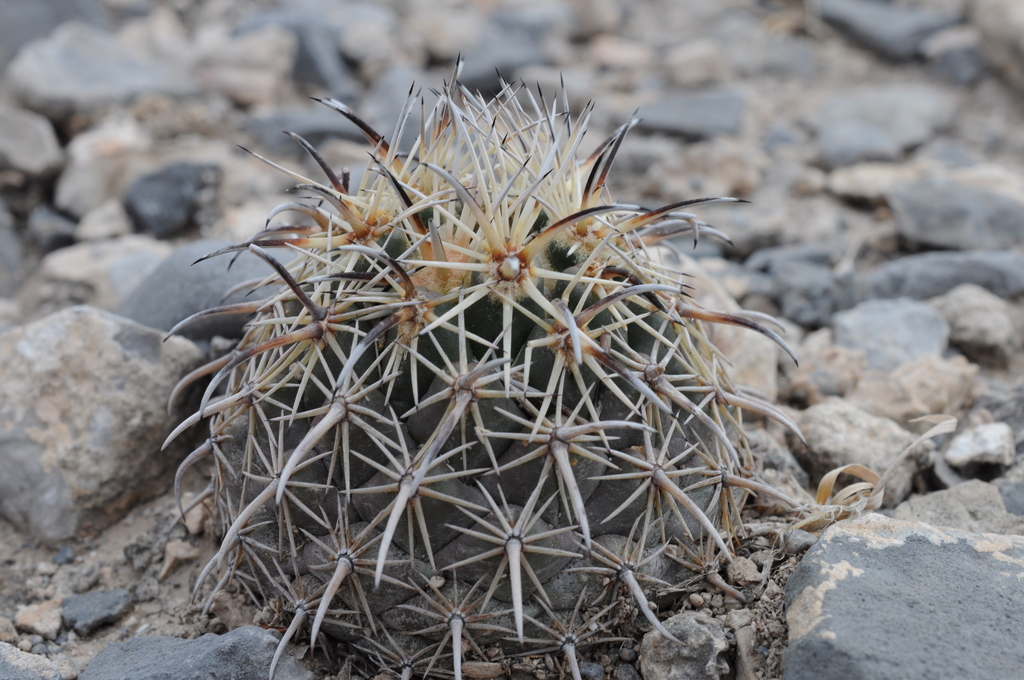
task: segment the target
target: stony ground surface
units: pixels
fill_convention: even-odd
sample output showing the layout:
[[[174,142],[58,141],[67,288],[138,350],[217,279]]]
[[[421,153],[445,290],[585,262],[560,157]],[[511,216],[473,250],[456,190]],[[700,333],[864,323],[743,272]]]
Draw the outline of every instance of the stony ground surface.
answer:
[[[654,204],[707,195],[737,195],[752,205],[707,208],[701,215],[733,239],[677,245],[709,306],[729,301],[779,317],[800,366],[773,347],[720,336],[741,381],[791,410],[810,446],[758,422],[749,431],[770,483],[809,501],[822,474],[855,462],[882,473],[928,425],[914,420],[935,413],[959,417],[958,430],[917,447],[887,481],[884,513],[863,525],[838,524],[797,567],[814,535],[780,533],[793,518],[752,515],[741,560],[709,581],[687,584],[670,625],[692,644],[673,646],[657,634],[592,649],[581,670],[587,679],[670,678],[995,677],[1018,668],[1024,597],[1024,303],[1024,14],[1017,0],[653,0],[641,3],[618,0],[392,0],[375,4],[339,0],[18,0],[0,4],[0,616],[0,677],[84,679],[121,671],[129,654],[146,656],[152,678],[194,677],[166,660],[192,653],[210,667],[247,658],[266,668],[274,649],[257,625],[273,619],[235,592],[217,598],[206,612],[192,606],[192,587],[214,544],[202,504],[180,524],[168,474],[189,448],[157,450],[186,407],[163,411],[172,383],[239,331],[239,318],[163,344],[159,330],[210,304],[254,267],[188,269],[196,256],[253,234],[290,183],[236,148],[241,144],[290,166],[307,162],[281,130],[292,130],[319,144],[331,164],[362,172],[367,152],[355,127],[307,97],[336,96],[388,132],[413,82],[426,93],[450,74],[457,54],[465,57],[464,82],[487,91],[497,87],[496,69],[553,93],[562,80],[575,110],[594,100],[592,145],[638,110],[642,122],[621,148],[613,178],[619,199]],[[306,655],[278,677],[351,678],[370,671],[336,655]],[[549,659],[489,659],[472,668],[476,676],[553,677],[563,671]],[[238,639],[201,638],[185,653],[166,641],[133,652],[114,644],[156,635],[188,640],[232,630]],[[187,493],[201,492],[199,479],[184,479]]]

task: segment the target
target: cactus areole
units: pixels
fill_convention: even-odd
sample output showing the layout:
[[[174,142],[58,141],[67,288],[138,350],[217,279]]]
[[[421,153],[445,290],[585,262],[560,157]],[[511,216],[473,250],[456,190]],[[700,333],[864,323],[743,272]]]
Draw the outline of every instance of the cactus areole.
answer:
[[[267,262],[270,297],[195,315],[250,312],[251,319],[236,349],[186,380],[213,374],[198,411],[171,436],[204,419],[211,433],[178,473],[204,460],[223,533],[221,549],[200,576],[222,588],[232,579],[278,617],[286,641],[341,639],[404,676],[439,673],[463,676],[463,664],[534,651],[554,652],[565,673],[579,677],[577,654],[585,645],[651,626],[668,635],[649,603],[680,581],[732,557],[743,502],[759,485],[739,426],[741,409],[783,419],[773,408],[735,391],[705,330],[708,323],[736,324],[778,338],[748,315],[706,311],[687,296],[685,276],[660,260],[655,244],[669,236],[718,234],[688,210],[730,198],[688,200],[656,209],[614,203],[605,182],[631,119],[587,156],[579,153],[590,110],[573,117],[562,101],[539,101],[511,85],[493,99],[472,94],[452,80],[428,112],[412,97],[391,140],[418,126],[418,138],[406,154],[337,101],[322,102],[361,127],[373,150],[360,186],[350,186],[348,172],[335,172],[306,141],[294,135],[327,178],[319,182],[283,168],[304,198],[275,208],[264,231],[246,243],[213,255],[248,250]]]

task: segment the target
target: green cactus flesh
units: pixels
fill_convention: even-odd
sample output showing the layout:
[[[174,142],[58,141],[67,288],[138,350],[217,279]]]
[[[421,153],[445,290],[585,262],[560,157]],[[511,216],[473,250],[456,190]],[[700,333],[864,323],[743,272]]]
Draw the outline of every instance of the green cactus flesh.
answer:
[[[285,169],[311,201],[284,204],[271,213],[266,231],[230,251],[249,250],[270,265],[260,289],[276,291],[261,301],[206,311],[254,314],[237,349],[192,377],[214,374],[198,411],[173,434],[207,418],[211,436],[183,465],[179,474],[206,457],[224,541],[199,581],[220,573],[217,590],[233,578],[259,602],[277,604],[289,639],[343,638],[395,669],[461,673],[462,658],[500,643],[510,652],[561,650],[566,671],[579,678],[577,648],[615,636],[626,611],[666,634],[648,600],[709,565],[731,559],[743,504],[757,484],[739,425],[741,408],[784,420],[773,408],[734,391],[705,324],[734,323],[776,337],[748,315],[710,312],[687,297],[684,275],[661,262],[653,245],[667,236],[713,231],[686,210],[691,205],[735,199],[697,199],[653,210],[611,202],[604,180],[631,120],[582,161],[578,153],[589,112],[574,118],[561,105],[535,101],[509,87],[492,100],[473,95],[453,81],[425,116],[410,154],[402,154],[337,101],[322,102],[359,125],[373,147],[371,164],[358,189],[333,171],[307,142],[296,137],[327,176],[322,184]],[[413,101],[392,138],[401,138]]]

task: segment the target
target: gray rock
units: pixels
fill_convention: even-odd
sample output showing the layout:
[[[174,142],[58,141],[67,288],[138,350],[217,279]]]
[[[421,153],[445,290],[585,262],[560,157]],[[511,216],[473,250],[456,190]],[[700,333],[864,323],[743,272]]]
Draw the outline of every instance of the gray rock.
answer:
[[[182,71],[169,64],[159,63],[121,46],[112,33],[81,23],[73,22],[61,26],[50,37],[25,45],[8,68],[8,76],[14,92],[26,105],[53,120],[63,120],[75,113],[92,114],[110,105],[124,104],[143,93],[156,92],[172,95],[181,95],[196,91],[196,85]]]
[[[0,334],[0,441],[0,514],[34,537],[52,546],[89,528],[99,528],[117,519],[134,501],[151,493],[157,480],[176,464],[177,453],[160,453],[161,442],[177,422],[178,414],[167,414],[167,398],[176,382],[203,359],[198,349],[185,338],[171,338],[164,343],[160,333],[111,314],[88,307],[73,307]]]
[[[979,397],[975,406],[980,409],[987,409],[991,414],[994,420],[1007,423],[1013,428],[1016,448],[1018,454],[1024,453],[1024,384],[1018,384],[1014,387],[1003,390],[985,392]]]
[[[872,123],[860,120],[839,120],[825,124],[821,129],[819,137],[822,164],[831,169],[864,161],[891,161],[899,159],[904,151],[902,147],[889,133]]]
[[[12,645],[5,642],[0,642],[0,678],[7,680],[64,680],[57,665],[43,656],[25,652]]]
[[[1024,648],[1019,643],[1019,631],[1024,629],[1024,598],[1018,574],[1024,555],[1024,537],[983,535],[938,529],[919,523],[886,519],[876,514],[839,524],[830,527],[794,571],[786,586],[787,612],[790,640],[785,656],[785,680],[823,680],[928,678],[938,680],[1015,677],[1024,663]]]
[[[707,139],[720,134],[733,135],[739,133],[745,108],[745,96],[739,91],[726,89],[692,92],[673,95],[640,108],[638,115],[641,120],[637,128],[642,131],[667,134],[693,141]]]
[[[1024,242],[1024,204],[1005,194],[976,188],[943,178],[928,178],[889,191],[888,201],[895,215],[899,235],[911,248],[969,250],[1009,249]]]
[[[128,641],[109,645],[99,652],[80,675],[78,680],[112,680],[116,678],[130,678],[134,680],[191,680],[201,677],[217,678],[221,680],[265,680],[280,636],[272,631],[248,625],[220,636],[209,634],[193,640],[177,639],[163,636],[137,637]],[[285,654],[281,657],[274,676],[275,680],[313,680],[313,674],[301,667],[296,659]]]
[[[975,284],[1004,299],[1012,299],[1024,294],[1024,253],[1008,251],[977,251],[973,252],[934,252],[909,255],[887,263],[870,272],[858,276],[855,282],[856,294],[859,299],[906,297],[920,300],[939,296],[962,284]]]
[[[38,248],[44,254],[66,247],[74,243],[75,222],[45,205],[41,204],[32,210],[28,217],[27,232],[30,239]]]
[[[430,87],[433,83],[425,82],[423,73],[405,65],[396,65],[385,72],[374,84],[366,96],[360,108],[359,115],[390,142],[394,143],[393,136],[401,112],[411,93]],[[406,125],[402,139],[397,141],[399,148],[409,149],[419,132],[416,122],[418,114],[417,110],[413,112],[414,118]]]
[[[24,265],[22,248],[20,240],[14,228],[14,220],[4,201],[0,197],[0,297],[7,297],[13,295],[21,285],[21,272]]]
[[[544,47],[545,37],[551,33],[554,27],[566,24],[570,18],[566,7],[558,3],[537,4],[531,9],[497,11],[483,29],[476,45],[465,53],[460,80],[472,90],[478,90],[485,94],[496,94],[501,86],[501,78],[510,83],[521,68],[547,64]]]
[[[1019,38],[1024,32],[1024,17],[1016,0],[974,0],[970,3],[972,23],[979,29],[985,54],[988,60],[998,72],[1016,88],[1024,87],[1024,45]]]
[[[1002,476],[991,482],[999,490],[1005,509],[1010,513],[1020,516],[1024,516],[1024,461],[1012,467]]]
[[[246,33],[259,30],[267,26],[280,26],[293,32],[298,40],[298,50],[292,74],[294,80],[301,83],[320,85],[327,89],[331,97],[347,102],[357,98],[362,88],[341,56],[337,39],[343,22],[325,21],[322,13],[318,13],[314,7],[291,6],[278,9],[252,13],[245,17],[234,30],[238,33]]]
[[[68,597],[63,600],[62,618],[66,627],[73,628],[78,635],[87,636],[103,625],[116,622],[126,612],[133,602],[132,596],[121,587],[105,591],[95,591],[85,594]]]
[[[841,287],[832,271],[830,252],[818,246],[805,245],[801,246],[781,246],[757,251],[745,262],[745,266],[768,274],[774,280],[774,296],[783,317],[806,327],[814,328],[828,324],[837,306],[835,301]]]
[[[936,32],[957,23],[958,17],[943,13],[920,8],[867,0],[820,0],[821,18],[849,38],[886,58],[898,61],[910,60],[919,54],[923,41]]]
[[[994,368],[1005,368],[1021,343],[1012,318],[1012,307],[1005,301],[981,287],[969,284],[956,287],[945,295],[933,299],[928,302],[946,319],[950,326],[950,344],[961,351],[974,362]]]
[[[882,474],[916,438],[890,419],[869,414],[841,399],[830,397],[800,413],[796,420],[807,442],[806,448],[792,436],[788,435],[790,447],[798,461],[810,476],[812,485],[816,486],[822,477],[831,470],[849,464],[860,464]],[[886,485],[884,504],[894,506],[910,492],[913,476],[918,470],[920,451],[927,449],[925,444],[902,462]]]
[[[0,73],[4,69],[17,52],[24,44],[47,35],[56,27],[66,22],[74,20],[84,21],[100,27],[108,26],[108,22],[100,3],[93,0],[6,0],[0,4]]]
[[[220,171],[217,166],[185,163],[177,163],[140,178],[129,187],[124,198],[125,209],[132,221],[136,231],[149,234],[157,238],[170,238],[178,235],[191,225],[194,215],[203,202],[204,190],[215,189],[220,180]]]
[[[987,71],[987,61],[982,50],[982,41],[979,33],[974,27],[958,26],[938,32],[922,43],[921,51],[931,64],[933,72],[945,80],[954,84],[967,86],[972,85],[981,79]]]
[[[944,318],[928,305],[905,298],[898,298],[893,300],[872,300],[864,302],[851,309],[836,314],[833,318],[833,325],[836,345],[852,349],[866,349],[869,367],[884,370],[890,370],[924,355],[941,355],[947,346],[950,329]]]
[[[729,646],[722,623],[703,613],[686,611],[663,621],[665,628],[681,642],[673,642],[657,631],[651,631],[645,635],[641,644],[640,657],[641,674],[645,680],[673,680],[677,678],[685,678],[695,680],[717,680],[730,672],[726,656]]]
[[[893,519],[923,522],[929,525],[979,533],[1014,535],[1024,535],[1024,519],[1007,511],[999,491],[995,485],[978,480],[970,480],[951,488],[922,495],[917,495],[902,503],[893,512]]]
[[[822,143],[822,161],[832,167],[867,160],[889,159],[893,149],[906,150],[920,145],[930,139],[937,132],[951,125],[956,115],[957,99],[946,91],[934,86],[921,83],[896,85],[864,86],[832,96],[816,114]]]
[[[117,309],[118,314],[149,327],[166,331],[188,316],[218,306],[258,298],[256,294],[247,296],[248,290],[239,291],[225,299],[224,295],[231,287],[242,282],[265,277],[271,270],[267,264],[252,254],[243,252],[229,269],[232,255],[228,254],[193,264],[196,260],[231,244],[222,241],[200,240],[181,246],[167,258],[124,299]],[[181,335],[193,339],[209,339],[216,335],[233,339],[241,336],[246,314],[214,317],[196,322],[181,331]]]
[[[30,111],[0,105],[0,168],[10,168],[32,177],[40,177],[56,171],[63,162],[63,153],[51,123],[44,117]]]

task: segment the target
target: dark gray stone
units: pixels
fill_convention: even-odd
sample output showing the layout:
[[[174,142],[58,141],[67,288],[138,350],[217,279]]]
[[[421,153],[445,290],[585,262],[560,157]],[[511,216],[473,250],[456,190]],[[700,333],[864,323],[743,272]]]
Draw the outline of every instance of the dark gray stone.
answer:
[[[920,145],[932,138],[937,132],[951,125],[956,115],[957,101],[954,96],[935,86],[914,83],[897,85],[867,86],[845,91],[830,98],[818,112],[817,119],[822,150],[822,162],[831,167],[867,160],[884,160],[895,158],[898,153]]]
[[[826,249],[811,245],[770,247],[756,252],[744,263],[746,267],[769,274],[773,282],[773,296],[780,309],[782,316],[806,327],[819,327],[828,323],[836,309],[847,305],[843,303],[847,281],[837,279],[832,270],[830,253]]]
[[[27,232],[30,239],[44,254],[73,244],[75,240],[74,236],[75,222],[45,205],[39,205],[28,215]]]
[[[398,65],[389,69],[376,81],[360,107],[359,115],[390,142],[394,143],[393,137],[402,110],[411,94],[441,84],[425,81],[426,75],[406,65]],[[409,149],[419,132],[418,120],[419,110],[418,106],[412,110],[412,117],[405,127],[402,139],[397,141],[399,148],[405,150]]]
[[[866,350],[869,367],[888,371],[924,355],[940,355],[947,347],[950,329],[944,318],[929,305],[904,298],[889,300],[873,300],[864,302],[849,310],[834,314],[833,323],[836,344],[845,348]]]
[[[888,201],[893,210],[900,236],[912,248],[937,248],[963,250],[982,250],[1011,248],[1024,242],[1024,203],[999,193],[976,188],[941,178],[930,178],[891,190]]]
[[[1024,253],[1008,251],[978,251],[974,252],[934,252],[909,255],[887,263],[870,272],[858,276],[855,285],[858,299],[906,297],[921,300],[941,295],[961,284],[970,283],[980,286],[1005,299],[1012,299],[1024,294]]]
[[[122,46],[110,32],[77,22],[60,26],[50,37],[24,46],[8,68],[7,75],[14,92],[26,105],[53,120],[63,120],[77,113],[89,115],[98,113],[106,107],[126,103],[142,93],[156,92],[171,95],[183,95],[197,91],[197,85],[182,69],[170,64],[153,61]]]
[[[185,640],[161,636],[139,637],[124,642],[108,645],[93,658],[86,670],[79,675],[79,680],[192,680],[198,678],[216,678],[220,680],[266,680],[271,662],[279,641],[279,633],[248,625],[220,636],[208,634],[194,640]],[[313,674],[301,667],[296,659],[284,653],[276,667],[275,680],[313,680]]]
[[[580,673],[582,680],[603,680],[605,674],[603,666],[601,664],[594,662],[585,662],[580,664]]]
[[[693,141],[707,139],[720,134],[733,135],[739,132],[745,108],[745,98],[741,91],[722,89],[678,94],[640,108],[638,115],[641,120],[637,127],[641,131],[669,134]]]
[[[934,35],[922,45],[922,51],[930,63],[932,72],[947,81],[958,85],[969,86],[979,81],[988,70],[988,63],[983,52],[980,37],[976,34],[958,27]]]
[[[21,284],[21,274],[24,264],[24,256],[20,240],[15,230],[13,217],[8,210],[5,202],[0,197],[0,296],[5,297],[11,296],[17,291]]]
[[[821,18],[849,38],[882,56],[897,61],[904,61],[912,59],[919,54],[922,43],[930,36],[940,30],[957,23],[958,17],[949,14],[911,7],[868,0],[820,0]]]
[[[107,19],[99,2],[92,0],[4,0],[0,5],[0,73],[15,55],[21,46],[35,39],[44,37],[58,26],[68,21],[77,20],[103,27],[108,25]]]
[[[125,208],[134,225],[136,231],[149,234],[157,238],[170,238],[178,235],[190,226],[194,215],[201,202],[201,191],[219,183],[220,171],[217,166],[178,163],[137,179],[127,190],[124,199]]]
[[[1007,512],[1017,515],[1024,516],[1024,481],[1018,481],[1006,482],[996,479],[993,483],[998,489]]]
[[[62,615],[65,626],[74,629],[79,636],[86,636],[102,626],[119,620],[132,604],[133,598],[124,588],[117,588],[106,591],[95,591],[81,595],[75,595],[64,599],[62,605]]]
[[[831,526],[796,568],[785,587],[790,640],[785,656],[784,680],[823,680],[927,678],[937,680],[1016,677],[1024,663],[1024,648],[1019,643],[1019,632],[1024,629],[1024,592],[1019,581],[1020,564],[1024,557],[1024,537],[971,533],[937,529],[921,523],[890,520],[875,514],[862,518]]]
[[[117,311],[121,315],[149,327],[167,331],[187,316],[224,304],[230,304],[256,298],[257,293],[247,296],[248,291],[240,291],[225,299],[224,295],[231,287],[244,281],[261,278],[271,273],[269,266],[257,257],[244,251],[229,269],[233,254],[227,254],[193,264],[198,259],[231,244],[226,242],[206,240],[200,240],[181,246],[165,260],[123,300]],[[246,314],[215,317],[198,321],[182,330],[181,335],[194,339],[208,339],[216,335],[233,339],[241,336]]]
[[[302,137],[317,147],[329,139],[343,139],[359,142],[365,141],[365,137],[358,127],[336,111],[319,104],[300,108],[285,108],[279,109],[265,116],[251,118],[247,125],[249,132],[256,136],[263,148],[278,153],[306,154],[285,132],[292,132]]]

